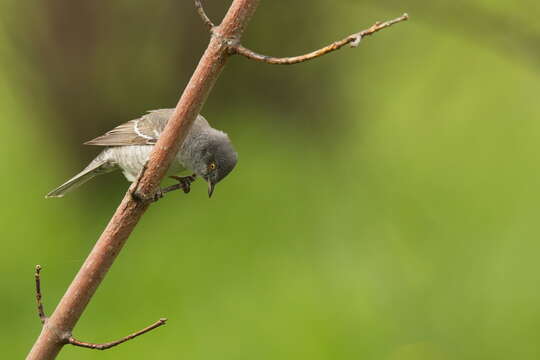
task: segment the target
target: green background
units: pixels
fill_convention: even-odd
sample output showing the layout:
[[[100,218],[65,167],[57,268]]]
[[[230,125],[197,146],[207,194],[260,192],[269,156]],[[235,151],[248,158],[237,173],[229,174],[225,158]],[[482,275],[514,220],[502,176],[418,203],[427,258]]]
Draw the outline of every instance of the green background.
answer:
[[[231,58],[202,112],[213,125],[229,133],[241,157],[235,171],[217,187],[214,197],[208,200],[204,183],[197,182],[188,196],[176,192],[153,206],[142,219],[73,332],[81,340],[99,342],[114,340],[166,316],[168,325],[105,353],[66,346],[58,359],[327,359],[331,360],[370,359],[536,359],[540,357],[539,223],[540,45],[539,3],[535,1],[295,1],[263,1],[244,36],[244,44],[254,50],[280,56],[301,54],[373,24],[408,12],[412,19],[364,40],[358,49],[345,49],[312,62],[284,68]],[[190,1],[66,1],[28,2],[0,0],[0,187],[2,203],[0,210],[0,346],[3,359],[23,359],[40,331],[33,291],[33,267],[42,264],[44,301],[46,312],[51,313],[118,204],[128,184],[119,173],[100,177],[63,199],[45,200],[43,195],[83,168],[99,150],[80,144],[151,109],[174,106],[209,39]],[[219,20],[230,2],[210,3],[209,16]]]

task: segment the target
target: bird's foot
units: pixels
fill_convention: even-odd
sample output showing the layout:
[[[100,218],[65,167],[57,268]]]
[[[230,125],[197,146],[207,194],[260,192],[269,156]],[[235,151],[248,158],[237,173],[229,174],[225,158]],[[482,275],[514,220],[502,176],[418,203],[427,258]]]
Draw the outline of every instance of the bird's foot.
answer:
[[[196,180],[196,174],[191,175],[183,177],[175,176],[169,176],[178,181],[178,183],[164,188],[158,188],[154,194],[148,199],[144,198],[137,192],[131,192],[132,197],[137,201],[146,202],[146,201],[151,202],[156,202],[160,199],[163,198],[166,193],[180,189],[186,194],[190,192],[190,186],[192,182]]]
[[[186,194],[190,192],[190,184],[196,180],[196,174],[191,174],[193,175],[183,177],[175,176],[169,176],[178,181],[178,183],[159,190],[156,193],[154,197],[154,202],[158,200],[163,197],[166,193],[180,189]]]
[[[157,202],[159,199],[163,198],[165,193],[163,191],[161,188],[158,188],[153,196],[153,202]]]
[[[134,200],[138,202],[145,203],[150,203],[155,202],[162,198],[164,194],[163,190],[159,187],[154,194],[149,196],[144,196],[137,191],[130,191],[130,193],[133,199]]]
[[[180,187],[185,194],[189,193],[191,184],[192,183],[196,180],[196,174],[191,174],[193,175],[183,177],[175,176],[171,176],[169,177],[176,180],[180,183],[176,185]]]

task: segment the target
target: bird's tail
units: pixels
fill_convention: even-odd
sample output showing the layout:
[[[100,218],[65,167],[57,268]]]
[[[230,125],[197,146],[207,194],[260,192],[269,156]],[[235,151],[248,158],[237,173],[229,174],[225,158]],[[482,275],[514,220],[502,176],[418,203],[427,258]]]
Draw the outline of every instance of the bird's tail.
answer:
[[[50,192],[44,197],[48,198],[57,197],[62,197],[68,192],[76,188],[98,175],[109,172],[114,170],[115,168],[109,161],[105,160],[102,156],[99,156],[91,162],[85,169],[66,182]]]

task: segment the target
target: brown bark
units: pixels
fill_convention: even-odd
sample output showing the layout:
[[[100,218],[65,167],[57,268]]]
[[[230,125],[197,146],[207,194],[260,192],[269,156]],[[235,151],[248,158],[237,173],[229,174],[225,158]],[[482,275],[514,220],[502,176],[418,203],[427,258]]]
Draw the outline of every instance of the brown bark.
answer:
[[[134,193],[140,199],[150,199],[164,175],[186,134],[202,107],[221,71],[228,56],[228,40],[238,41],[258,4],[258,0],[234,0],[221,24],[213,30],[213,35],[208,46],[181,97],[172,116],[159,140],[155,145],[146,168],[124,197],[112,218],[53,313],[45,322],[42,331],[26,359],[39,360],[54,359],[64,345],[68,343],[73,329],[93,295],[139,220],[149,206],[149,201],[135,200]]]

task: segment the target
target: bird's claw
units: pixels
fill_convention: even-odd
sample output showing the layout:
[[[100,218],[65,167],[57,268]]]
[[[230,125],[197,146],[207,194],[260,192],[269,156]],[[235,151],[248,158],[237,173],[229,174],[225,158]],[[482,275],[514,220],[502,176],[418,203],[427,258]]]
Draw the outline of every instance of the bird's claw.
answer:
[[[185,194],[186,192],[186,194],[190,192],[190,184],[196,180],[196,174],[191,174],[193,175],[183,177],[175,176],[170,176],[170,178],[177,180],[179,183],[180,187]]]
[[[158,188],[153,196],[153,202],[157,202],[160,199],[164,197],[164,193],[161,188]]]
[[[164,188],[159,188],[155,193],[152,198],[152,202],[156,202],[160,199],[163,198],[166,193],[180,189],[186,194],[190,192],[190,186],[192,182],[196,180],[196,175],[194,174],[186,177],[170,176],[170,177],[178,181],[178,183]]]

